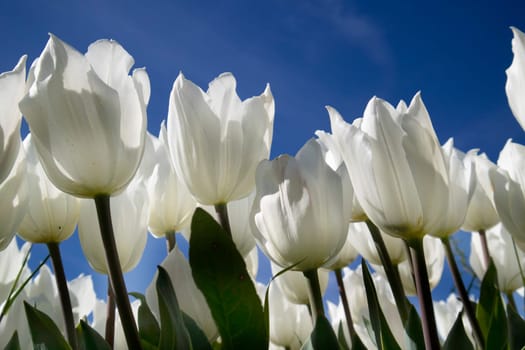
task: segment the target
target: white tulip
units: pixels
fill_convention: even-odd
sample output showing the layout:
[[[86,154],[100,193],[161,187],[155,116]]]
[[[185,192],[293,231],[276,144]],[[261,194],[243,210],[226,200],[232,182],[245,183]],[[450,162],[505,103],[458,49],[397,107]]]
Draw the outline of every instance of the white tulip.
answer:
[[[497,270],[498,284],[501,291],[505,293],[511,293],[523,286],[521,271],[525,270],[525,253],[518,248],[518,257],[515,252],[512,238],[503,225],[499,224],[486,231],[487,244],[491,258]],[[483,255],[480,237],[477,235],[471,235],[471,245],[469,263],[479,279],[482,279],[488,267],[485,262]]]
[[[262,161],[257,169],[256,180],[256,195],[251,215],[254,219],[253,233],[260,247],[271,260],[282,267],[298,264],[294,269],[304,271],[330,265],[330,259],[334,258],[342,248],[346,240],[348,219],[344,211],[341,177],[326,164],[320,143],[311,138],[294,157],[283,155],[272,161]]]
[[[18,229],[18,233],[24,240],[35,243],[58,243],[70,237],[73,233],[76,227],[80,213],[80,206],[79,199],[63,192],[58,189],[50,182],[41,166],[32,141],[30,133],[24,140],[24,148],[26,152],[27,166],[27,181],[29,193],[29,203],[27,211]]]
[[[4,181],[11,171],[14,165],[18,155],[21,142],[20,137],[20,128],[22,116],[18,106],[19,101],[21,100],[25,92],[26,79],[26,62],[27,56],[23,55],[19,60],[13,71],[4,72],[0,74],[0,129],[1,133],[0,146],[0,184]]]
[[[493,197],[494,193],[493,188],[490,182],[489,173],[491,169],[496,169],[496,165],[489,160],[485,153],[481,154],[470,154],[467,156],[469,161],[471,161],[475,170],[475,187],[469,205],[462,229],[471,232],[478,232],[481,230],[486,230],[492,227],[498,223],[500,219],[496,210]]]
[[[245,197],[253,190],[255,183],[255,170],[260,160],[268,158],[273,134],[274,108],[274,101],[268,84],[263,94],[241,101],[236,92],[236,80],[230,72],[222,74],[210,83],[206,93],[180,73],[173,86],[170,96],[167,125],[169,149],[174,166],[190,191],[199,203],[206,205],[222,204]]]
[[[308,282],[303,273],[298,271],[288,270],[276,278],[273,283],[277,284],[282,292],[289,301],[295,304],[304,304],[306,305],[310,303]],[[317,270],[321,292],[324,295],[328,285],[329,274],[328,270],[322,269]],[[272,263],[271,268],[272,274],[275,275],[283,269],[277,265]]]
[[[147,235],[147,226],[149,206],[147,192],[143,184],[137,183],[133,183],[123,192],[111,199],[110,206],[116,244],[121,267],[123,272],[129,271],[137,265],[141,258],[146,245]],[[109,274],[104,249],[97,218],[97,213],[94,201],[85,199],[81,200],[80,217],[78,227],[79,236],[82,249],[92,268],[100,273]]]
[[[371,221],[387,234],[410,240],[422,238],[426,234],[439,232],[442,219],[446,213],[450,201],[449,174],[446,161],[436,136],[427,111],[418,93],[413,99],[409,107],[402,103],[396,108],[384,101],[375,97],[370,100],[364,112],[362,122],[352,125],[345,123],[339,115],[332,112],[331,117],[332,132],[340,144],[355,192],[360,204]]]
[[[514,56],[511,66],[506,70],[507,78],[505,89],[510,107],[517,121],[519,122],[523,129],[525,129],[525,34],[515,27],[511,27],[514,36],[512,40],[512,49]]]
[[[149,79],[144,69],[135,70],[132,76],[127,74],[135,61],[116,41],[100,40],[90,45],[85,56],[52,34],[48,43],[30,71],[28,92],[20,103],[20,108],[27,120],[44,169],[52,183],[61,190],[76,196],[90,198],[101,195],[111,195],[122,191],[134,176],[141,159],[144,146],[146,126],[146,106],[149,99]]]
[[[143,157],[150,156],[154,157],[153,168],[152,174],[147,181],[147,186],[150,199],[149,223],[148,226],[151,233],[158,238],[165,237],[166,234],[178,232],[190,226],[193,213],[196,207],[196,202],[184,184],[179,178],[175,172],[169,160],[169,152],[167,147],[165,126],[162,124],[158,139],[151,135],[148,135],[149,141],[153,147],[153,154],[149,154],[145,153]]]
[[[194,282],[190,266],[188,261],[176,246],[168,255],[161,265],[167,272],[170,278],[178,300],[181,310],[188,314],[204,332],[210,341],[214,341],[218,335],[218,331],[205,298]],[[156,274],[146,291],[146,297],[148,304],[152,311],[160,321],[160,316],[156,288],[157,274]]]

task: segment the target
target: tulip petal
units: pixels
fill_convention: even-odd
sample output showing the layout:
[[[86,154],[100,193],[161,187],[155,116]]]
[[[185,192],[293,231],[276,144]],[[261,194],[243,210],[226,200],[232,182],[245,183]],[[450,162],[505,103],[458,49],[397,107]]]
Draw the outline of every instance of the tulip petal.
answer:
[[[519,122],[523,129],[525,129],[525,34],[515,27],[511,27],[514,36],[512,40],[512,49],[514,56],[511,66],[506,71],[507,79],[505,88],[509,105],[517,121]]]

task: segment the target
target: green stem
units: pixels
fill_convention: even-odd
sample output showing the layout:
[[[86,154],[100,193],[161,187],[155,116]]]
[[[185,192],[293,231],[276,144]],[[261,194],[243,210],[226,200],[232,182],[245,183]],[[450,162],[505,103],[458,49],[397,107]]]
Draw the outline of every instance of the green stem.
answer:
[[[409,308],[399,273],[399,271],[392,263],[388,251],[378,228],[369,219],[366,222],[375,244],[389,283],[390,284],[399,314],[404,325],[408,320],[409,312]]]
[[[324,308],[317,270],[316,268],[311,270],[305,271],[303,273],[306,278],[307,278],[308,282],[309,293],[310,303],[312,311],[312,317],[315,323],[319,316],[325,316]]]
[[[484,339],[479,323],[476,318],[475,313],[469,298],[468,293],[462,280],[461,275],[454,257],[449,238],[447,237],[441,239],[444,246],[447,259],[449,267],[451,271],[455,286],[463,303],[464,309],[471,325],[475,339],[478,345],[481,349],[485,349],[485,344]]]
[[[351,341],[355,338],[356,332],[353,326],[353,322],[345,289],[341,269],[334,270],[338,286],[339,292],[343,306],[344,311],[347,325]]]
[[[525,286],[525,277],[521,262],[519,256],[518,249],[515,241],[513,237],[512,239],[514,252],[519,269],[522,282],[523,286]],[[525,298],[523,298],[524,310],[525,308]],[[512,300],[514,301],[513,297]],[[517,308],[514,309],[517,310]]]
[[[108,266],[110,283],[112,289],[115,297],[115,301],[118,309],[128,348],[133,349],[142,349],[138,332],[135,322],[121,268],[112,225],[110,206],[110,195],[99,195],[94,198],[96,206],[101,235],[104,247],[107,265]]]
[[[219,222],[223,229],[228,233],[231,238],[232,236],[231,229],[229,221],[228,214],[227,203],[223,203],[221,204],[217,204],[214,206],[219,218]]]
[[[176,244],[176,238],[175,234],[177,234],[173,231],[169,231],[171,232],[167,232],[165,236],[166,237],[166,241],[168,254],[175,248]]]
[[[47,245],[51,258],[55,274],[55,277],[59,294],[66,330],[67,337],[70,345],[73,350],[78,349],[78,345],[75,328],[75,324],[72,310],[72,306],[63,265],[59,247],[59,243],[51,242],[46,244]]]
[[[512,307],[513,307],[516,312],[517,312],[517,306],[514,299],[513,294],[512,292],[507,292],[506,294],[505,292],[508,302],[508,304]]]
[[[9,302],[12,296],[15,292],[15,290],[18,285],[18,283],[25,266],[26,266],[28,260],[32,249],[32,244],[30,244],[27,253],[25,254],[24,259],[22,263],[12,284],[8,294],[1,311],[0,314],[0,323],[6,314],[8,310]],[[49,258],[49,254],[46,259]]]
[[[106,321],[105,330],[105,339],[112,349],[114,345],[115,323],[115,298],[111,286],[109,278],[108,279],[107,303]]]
[[[419,239],[415,239],[407,242],[411,248],[411,252],[413,260],[413,267],[415,276],[417,293],[420,305],[425,345],[426,350],[436,350],[440,349],[440,345],[437,330],[435,317],[433,307],[432,297],[426,265],[423,247],[423,238]]]
[[[486,235],[486,231],[484,229],[480,229],[478,232],[480,239],[482,250],[483,257],[485,265],[487,269],[490,264],[491,257],[489,252],[487,239]]]

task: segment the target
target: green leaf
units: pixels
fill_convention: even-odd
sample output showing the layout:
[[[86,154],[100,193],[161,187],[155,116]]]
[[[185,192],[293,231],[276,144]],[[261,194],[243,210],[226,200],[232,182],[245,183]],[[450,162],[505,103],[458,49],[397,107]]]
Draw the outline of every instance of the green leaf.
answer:
[[[382,311],[379,303],[373,280],[369,272],[368,268],[364,259],[363,259],[361,264],[363,273],[363,278],[366,291],[370,317],[375,336],[378,349],[401,350],[395,339],[390,329]]]
[[[27,318],[34,347],[38,347],[40,349],[65,350],[70,350],[71,348],[51,318],[31,305],[24,301],[24,305]]]
[[[478,320],[483,334],[486,340],[486,349],[505,349],[508,343],[507,322],[505,311],[501,296],[497,286],[497,273],[492,261],[482,281],[480,291],[480,297],[476,312],[476,317]]]
[[[200,327],[197,324],[190,316],[183,312],[183,319],[190,336],[192,344],[194,350],[213,350],[209,342],[207,337]]]
[[[356,333],[354,337],[352,339],[352,350],[366,350],[366,347],[362,342],[357,333]]]
[[[313,330],[309,338],[301,348],[303,350],[313,350],[336,349],[342,349],[328,319],[323,315],[319,315],[317,319]]]
[[[343,326],[343,322],[340,322],[338,327],[338,331],[337,338],[338,336],[339,345],[341,350],[348,350],[352,349],[348,346],[344,333]]]
[[[17,330],[16,332],[16,329],[11,338],[5,347],[4,350],[20,350],[20,345]]]
[[[456,349],[475,350],[465,331],[462,320],[462,312],[459,312],[457,317],[451,329],[443,346],[443,350],[458,350]]]
[[[405,343],[406,349],[410,349],[414,350],[423,349],[425,346],[422,327],[420,318],[418,313],[414,306],[407,300],[409,311],[408,319],[404,326],[406,333],[406,338]]]
[[[508,320],[509,330],[509,350],[515,350],[515,349],[519,350],[525,347],[525,322],[515,310],[511,305],[507,305]]]
[[[143,294],[134,292],[132,293],[128,293],[137,299],[139,299],[141,303],[138,309],[138,320],[139,334],[142,343],[146,343],[152,346],[156,347],[159,345],[160,335],[160,328],[156,319],[148,305],[146,299]]]
[[[351,340],[352,347],[349,347],[345,337],[343,327],[347,326],[346,325],[343,321],[339,323],[337,338],[338,338],[339,344],[341,350],[366,350],[365,346],[362,342],[357,333],[354,336]]]
[[[159,344],[159,349],[174,349],[181,350],[192,349],[189,335],[184,323],[182,313],[179,306],[175,292],[168,274],[164,268],[158,265],[158,275],[156,285],[161,323],[160,339]]]
[[[231,238],[213,218],[213,217],[201,208],[197,208],[192,219],[189,255],[189,260],[195,282],[205,297],[218,328],[222,339],[223,349],[268,349],[268,338],[263,309],[253,283],[247,271],[244,260],[236,248]]]
[[[79,325],[77,326],[76,331],[80,350],[90,350],[94,349],[101,350],[111,350],[110,346],[103,337],[86,323],[85,321],[81,320]]]

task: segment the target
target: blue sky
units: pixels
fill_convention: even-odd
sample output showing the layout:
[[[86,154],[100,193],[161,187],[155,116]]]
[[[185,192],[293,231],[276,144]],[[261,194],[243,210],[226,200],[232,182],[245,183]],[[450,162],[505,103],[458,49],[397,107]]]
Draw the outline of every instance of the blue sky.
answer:
[[[415,1],[387,2],[329,0],[307,1],[292,0],[242,1],[87,1],[46,0],[17,2],[5,1],[0,4],[0,34],[3,44],[0,57],[0,71],[11,70],[22,54],[29,54],[29,63],[40,54],[51,32],[84,53],[91,42],[101,38],[111,38],[120,42],[135,59],[136,67],[146,66],[151,81],[152,95],[148,109],[150,132],[157,134],[161,120],[167,116],[169,91],[179,71],[203,88],[221,72],[230,71],[237,77],[239,96],[245,98],[262,93],[266,82],[270,82],[276,105],[272,158],[282,153],[294,154],[318,129],[329,130],[329,121],[324,105],[332,105],[349,121],[361,115],[368,100],[375,95],[396,104],[399,99],[409,100],[420,90],[441,142],[454,136],[456,146],[463,150],[479,148],[494,161],[508,137],[525,144],[524,133],[511,114],[505,95],[505,71],[512,59],[510,25],[525,30],[525,4],[521,1],[446,1],[421,3]],[[139,268],[127,276],[131,290],[143,291],[155,267],[161,260],[164,242],[149,239],[147,251]],[[100,296],[105,292],[104,278],[91,271],[78,253],[78,238],[74,237],[63,244],[68,277],[73,278],[81,272],[94,274]],[[444,299],[453,285],[446,275],[441,287],[433,293],[436,299]]]

